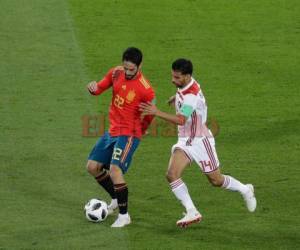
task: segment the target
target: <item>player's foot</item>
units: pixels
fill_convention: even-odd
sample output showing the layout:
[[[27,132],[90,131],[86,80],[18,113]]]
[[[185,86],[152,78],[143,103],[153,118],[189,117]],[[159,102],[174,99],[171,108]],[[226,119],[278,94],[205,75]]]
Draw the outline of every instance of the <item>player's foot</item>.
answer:
[[[107,208],[108,208],[108,215],[111,215],[114,211],[114,210],[118,208],[118,204],[117,199],[112,199],[110,204],[109,204]]]
[[[250,212],[254,212],[256,208],[257,203],[254,193],[254,188],[252,184],[246,184],[246,185],[249,189],[244,195],[243,193],[243,197],[245,201],[247,208]]]
[[[202,217],[200,213],[195,209],[190,209],[192,210],[188,210],[186,214],[184,214],[185,216],[181,219],[177,221],[177,226],[183,227],[184,228],[188,226],[193,223],[197,223],[201,221]]]
[[[131,223],[131,221],[130,217],[128,213],[124,214],[119,214],[117,220],[110,226],[116,228],[123,227]]]

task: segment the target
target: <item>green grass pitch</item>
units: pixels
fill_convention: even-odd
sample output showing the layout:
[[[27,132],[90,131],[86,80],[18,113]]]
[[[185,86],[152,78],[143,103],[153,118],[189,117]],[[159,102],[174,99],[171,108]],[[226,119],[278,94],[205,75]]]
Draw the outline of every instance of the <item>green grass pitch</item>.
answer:
[[[299,87],[300,73],[300,3],[296,0],[244,0],[215,0],[159,0],[148,1],[130,0],[48,0],[0,0],[0,132],[0,249],[193,249],[300,249],[299,191],[300,175],[299,169],[300,119]],[[217,120],[221,130],[215,140],[223,172],[231,174],[243,182],[255,184],[258,203],[257,211],[252,214],[248,213],[239,194],[212,188],[194,163],[186,172],[184,179],[194,200],[204,217],[202,222],[185,230],[176,227],[175,223],[183,211],[170,190],[164,177],[172,144],[176,143],[176,137],[146,137],[138,149],[126,178],[129,185],[129,209],[133,223],[127,227],[119,230],[109,228],[115,217],[109,217],[105,222],[97,224],[89,223],[83,215],[83,206],[88,199],[95,197],[109,199],[85,170],[86,158],[97,138],[82,137],[81,116],[107,113],[110,96],[109,91],[98,99],[88,94],[84,86],[91,80],[98,80],[111,67],[120,63],[123,50],[129,46],[140,47],[144,54],[143,72],[153,84],[157,94],[158,106],[163,110],[172,112],[164,102],[176,90],[170,83],[170,63],[178,57],[189,57],[194,63],[194,76],[200,82],[207,99],[209,116]]]

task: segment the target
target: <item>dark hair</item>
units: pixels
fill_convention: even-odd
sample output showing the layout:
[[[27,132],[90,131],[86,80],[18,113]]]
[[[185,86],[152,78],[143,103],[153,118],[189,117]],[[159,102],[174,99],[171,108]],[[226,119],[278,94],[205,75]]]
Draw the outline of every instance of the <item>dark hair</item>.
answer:
[[[142,52],[137,48],[133,47],[128,47],[124,52],[122,57],[122,61],[129,61],[133,63],[138,66],[141,64],[143,55],[142,56]]]
[[[181,58],[176,60],[175,60],[172,65],[172,69],[175,71],[181,72],[184,75],[188,74],[192,75],[193,71],[193,66],[191,61],[186,59]]]

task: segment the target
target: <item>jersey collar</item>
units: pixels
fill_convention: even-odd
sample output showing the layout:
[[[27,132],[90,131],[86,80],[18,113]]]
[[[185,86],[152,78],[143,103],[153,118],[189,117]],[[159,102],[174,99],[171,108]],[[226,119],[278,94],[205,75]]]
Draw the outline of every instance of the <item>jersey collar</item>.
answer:
[[[178,91],[181,92],[182,92],[188,89],[193,85],[194,81],[195,81],[193,77],[192,77],[190,82],[183,88],[178,88]]]
[[[130,79],[132,80],[136,80],[140,78],[142,74],[141,71],[138,71],[138,72],[135,77],[134,79]]]

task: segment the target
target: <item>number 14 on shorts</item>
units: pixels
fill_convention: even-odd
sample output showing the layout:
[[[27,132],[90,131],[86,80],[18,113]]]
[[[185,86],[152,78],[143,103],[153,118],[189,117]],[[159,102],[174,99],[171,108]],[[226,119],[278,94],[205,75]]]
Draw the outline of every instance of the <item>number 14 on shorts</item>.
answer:
[[[214,170],[215,168],[212,164],[210,160],[206,161],[201,161],[199,162],[201,165],[203,172],[209,172]]]

